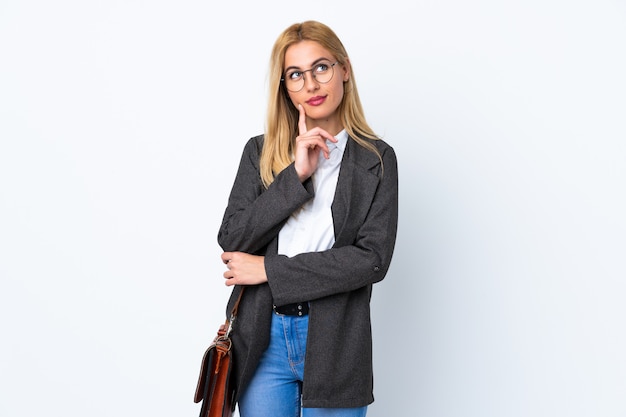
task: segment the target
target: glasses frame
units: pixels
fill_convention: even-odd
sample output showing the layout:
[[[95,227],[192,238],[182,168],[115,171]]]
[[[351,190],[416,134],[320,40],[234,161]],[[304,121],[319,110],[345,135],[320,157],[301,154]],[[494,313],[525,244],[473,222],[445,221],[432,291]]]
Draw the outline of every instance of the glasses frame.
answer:
[[[332,72],[331,76],[328,81],[323,82],[318,80],[314,72],[313,72],[315,68],[319,65],[324,61],[316,63],[312,68],[305,70],[299,71],[302,75],[302,86],[297,90],[292,90],[287,87],[286,78],[286,74],[279,80],[284,83],[286,89],[290,92],[296,93],[302,90],[306,84],[306,80],[305,73],[310,72],[312,76],[315,81],[321,84],[327,84],[333,79],[334,75],[334,68],[340,61],[336,61],[328,66]]]

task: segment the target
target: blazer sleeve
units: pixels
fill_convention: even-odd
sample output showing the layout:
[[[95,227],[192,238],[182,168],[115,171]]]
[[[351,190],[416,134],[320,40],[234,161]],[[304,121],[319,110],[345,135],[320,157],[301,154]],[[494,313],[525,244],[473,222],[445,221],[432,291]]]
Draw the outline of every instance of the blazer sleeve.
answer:
[[[249,140],[244,149],[218,235],[218,243],[224,251],[239,251],[254,254],[263,253],[264,249],[278,234],[282,226],[292,213],[314,196],[310,180],[301,184],[293,163],[276,176],[274,182],[265,190],[260,177],[259,164],[259,159],[264,139],[260,136]]]
[[[363,183],[362,176],[377,175],[378,183],[363,221],[355,227],[356,232],[347,240],[340,235],[333,248],[325,251],[304,253],[291,257],[270,254],[265,257],[265,266],[269,284],[275,304],[282,305],[295,302],[308,301],[339,293],[351,291],[382,280],[386,274],[390,264],[396,240],[398,213],[398,179],[396,155],[392,147],[387,146],[382,154],[383,166],[377,165],[377,172],[367,171],[354,173],[355,180],[351,185],[352,201],[361,201],[355,195],[366,194],[358,186]],[[348,209],[348,220],[352,211]]]

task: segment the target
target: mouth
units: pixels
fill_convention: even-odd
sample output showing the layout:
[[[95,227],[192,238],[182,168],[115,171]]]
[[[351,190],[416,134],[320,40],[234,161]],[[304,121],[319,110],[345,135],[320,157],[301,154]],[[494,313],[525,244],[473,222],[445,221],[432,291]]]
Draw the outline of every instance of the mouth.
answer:
[[[322,104],[323,104],[326,99],[326,96],[316,96],[307,100],[306,103],[312,106],[318,106]]]

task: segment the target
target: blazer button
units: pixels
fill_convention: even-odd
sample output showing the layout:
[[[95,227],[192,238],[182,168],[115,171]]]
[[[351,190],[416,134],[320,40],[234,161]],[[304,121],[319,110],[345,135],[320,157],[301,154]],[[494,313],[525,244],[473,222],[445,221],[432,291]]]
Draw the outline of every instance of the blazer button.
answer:
[[[373,269],[374,272],[378,272],[380,271],[380,267],[378,266],[374,266]]]

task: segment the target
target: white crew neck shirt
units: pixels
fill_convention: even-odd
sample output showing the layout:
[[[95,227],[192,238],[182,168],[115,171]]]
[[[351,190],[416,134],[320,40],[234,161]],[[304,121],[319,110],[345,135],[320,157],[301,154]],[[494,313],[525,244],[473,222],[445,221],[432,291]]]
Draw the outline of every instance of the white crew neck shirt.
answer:
[[[292,257],[300,253],[324,251],[331,248],[335,242],[334,228],[331,208],[334,198],[341,162],[348,138],[347,132],[343,130],[334,137],[339,141],[335,143],[330,141],[326,142],[330,152],[330,158],[326,160],[320,151],[318,166],[312,177],[313,186],[315,194],[313,198],[303,205],[301,209],[294,212],[283,226],[279,233],[278,244],[278,254]]]

